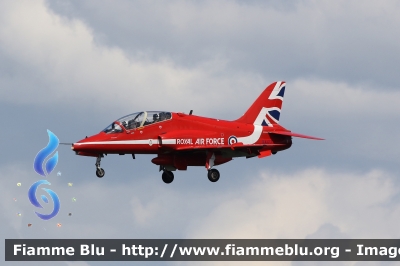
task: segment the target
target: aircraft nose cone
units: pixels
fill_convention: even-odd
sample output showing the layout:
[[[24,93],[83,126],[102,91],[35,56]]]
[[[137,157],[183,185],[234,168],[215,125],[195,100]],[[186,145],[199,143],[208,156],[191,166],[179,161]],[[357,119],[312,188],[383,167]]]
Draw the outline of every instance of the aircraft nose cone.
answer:
[[[82,147],[79,143],[73,143],[71,149],[76,152],[80,151]]]
[[[71,150],[72,149],[73,151],[77,151],[76,152],[81,150],[85,145],[82,146],[83,143],[84,145],[86,141],[87,143],[86,139],[87,138],[80,140],[77,142],[72,144]]]
[[[89,137],[87,136],[84,138],[72,144],[72,145],[71,149],[76,152],[86,152],[95,146],[93,145],[89,145],[92,144],[94,142],[101,141],[101,134],[97,134]]]

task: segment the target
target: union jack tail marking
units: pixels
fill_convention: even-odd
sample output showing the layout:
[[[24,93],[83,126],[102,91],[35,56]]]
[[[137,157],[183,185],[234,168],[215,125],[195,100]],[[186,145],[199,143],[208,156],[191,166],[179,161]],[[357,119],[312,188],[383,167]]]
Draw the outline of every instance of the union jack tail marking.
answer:
[[[285,91],[285,87],[286,83],[283,81],[279,81],[271,84],[265,89],[243,116],[236,120],[238,122],[272,127],[275,124],[279,124],[279,120],[283,101]]]

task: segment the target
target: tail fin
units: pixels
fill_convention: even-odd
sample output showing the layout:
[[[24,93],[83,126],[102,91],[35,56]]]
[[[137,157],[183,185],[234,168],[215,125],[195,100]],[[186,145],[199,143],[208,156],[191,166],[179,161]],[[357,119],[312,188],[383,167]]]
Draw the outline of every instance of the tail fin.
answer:
[[[271,84],[266,88],[251,106],[245,113],[243,116],[235,121],[238,122],[272,127],[274,124],[278,124],[284,96],[286,82],[282,81],[278,81]]]

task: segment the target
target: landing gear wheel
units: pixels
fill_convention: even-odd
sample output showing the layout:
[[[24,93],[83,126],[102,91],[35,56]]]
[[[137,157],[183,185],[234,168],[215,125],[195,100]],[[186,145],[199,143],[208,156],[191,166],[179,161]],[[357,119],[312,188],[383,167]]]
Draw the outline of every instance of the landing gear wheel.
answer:
[[[102,178],[105,174],[105,173],[104,169],[100,168],[97,168],[96,171],[96,176],[100,178]]]
[[[101,157],[103,157],[103,154],[99,154],[96,160],[95,167],[96,165],[96,176],[100,178],[101,178],[105,175],[105,171],[100,166],[101,161]]]
[[[162,179],[165,183],[169,184],[170,183],[174,180],[174,174],[170,171],[164,171],[162,175]]]
[[[220,174],[218,170],[216,169],[210,169],[208,172],[208,179],[212,182],[217,182],[219,180],[220,176]]]

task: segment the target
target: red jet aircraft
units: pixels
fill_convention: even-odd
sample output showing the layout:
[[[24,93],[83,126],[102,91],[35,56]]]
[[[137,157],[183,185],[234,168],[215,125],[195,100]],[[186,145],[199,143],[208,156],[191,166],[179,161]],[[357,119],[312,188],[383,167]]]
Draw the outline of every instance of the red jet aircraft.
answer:
[[[285,90],[285,82],[273,82],[266,88],[243,116],[236,120],[229,121],[192,115],[192,110],[189,114],[160,111],[146,111],[134,113],[123,117],[115,121],[98,134],[88,137],[72,144],[72,149],[77,155],[97,157],[96,164],[96,173],[97,177],[103,177],[105,172],[100,166],[101,158],[108,154],[131,154],[134,160],[136,154],[153,154],[158,155],[151,160],[163,171],[162,180],[166,183],[171,183],[174,178],[173,170],[187,170],[187,166],[205,166],[208,172],[208,179],[212,182],[218,181],[220,174],[218,170],[212,167],[231,161],[235,157],[244,157],[249,158],[257,156],[262,158],[286,149],[290,148],[292,144],[292,137],[296,137],[320,140],[322,139],[291,132],[278,124]]]

